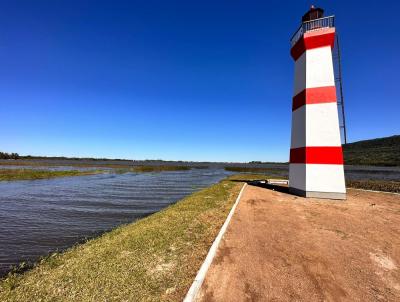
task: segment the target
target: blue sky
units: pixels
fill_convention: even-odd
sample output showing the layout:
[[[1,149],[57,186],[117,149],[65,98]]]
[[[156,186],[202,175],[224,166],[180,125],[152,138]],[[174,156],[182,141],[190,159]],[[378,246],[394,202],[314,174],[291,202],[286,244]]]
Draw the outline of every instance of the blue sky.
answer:
[[[0,1],[0,150],[35,155],[212,161],[287,161],[290,144],[291,103],[293,80],[293,62],[289,54],[289,38],[299,25],[300,19],[312,3],[325,9],[326,14],[336,14],[336,24],[341,40],[344,89],[349,141],[400,134],[399,70],[400,24],[394,16],[400,9],[399,1],[211,1],[71,1]]]

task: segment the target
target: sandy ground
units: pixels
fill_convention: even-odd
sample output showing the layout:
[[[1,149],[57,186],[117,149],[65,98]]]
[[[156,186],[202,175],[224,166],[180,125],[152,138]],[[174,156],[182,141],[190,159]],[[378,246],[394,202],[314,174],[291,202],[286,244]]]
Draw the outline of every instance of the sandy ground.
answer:
[[[336,201],[316,199],[306,199],[260,187],[247,186],[206,277],[198,297],[198,301],[386,301],[400,301],[400,196],[396,195],[349,190],[347,201]]]

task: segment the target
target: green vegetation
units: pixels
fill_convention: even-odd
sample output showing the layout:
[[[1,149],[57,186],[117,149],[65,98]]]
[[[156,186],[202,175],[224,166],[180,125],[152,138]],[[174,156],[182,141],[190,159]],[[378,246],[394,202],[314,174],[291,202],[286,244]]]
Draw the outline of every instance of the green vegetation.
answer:
[[[281,164],[284,162],[280,162],[266,161],[250,161],[247,163],[252,164]]]
[[[81,171],[76,170],[64,171],[37,170],[31,169],[0,169],[0,181],[28,180],[42,179],[46,179],[59,177],[78,176],[90,175],[97,174],[105,172],[101,170]]]
[[[175,166],[163,165],[157,166],[159,165],[156,165],[152,166],[136,166],[130,169],[134,172],[152,172],[171,171],[186,171],[191,169],[190,167],[186,166]]]
[[[369,190],[380,191],[389,192],[400,193],[400,182],[398,181],[375,180],[374,180],[350,180],[346,181],[346,186],[352,188],[364,189]]]
[[[262,173],[270,175],[272,177],[278,177],[286,170],[270,168],[249,167],[225,167],[224,169],[227,171],[242,173]]]
[[[59,177],[80,176],[90,175],[97,174],[106,172],[103,170],[90,170],[86,171],[72,170],[56,171],[46,170],[24,169],[0,169],[0,181],[28,180],[42,179],[46,179]],[[190,167],[184,166],[137,166],[133,167],[121,168],[119,167],[112,172],[120,174],[130,172],[136,172],[140,173],[149,172],[174,171],[183,171],[190,170]],[[101,166],[104,167],[115,168],[115,166]]]
[[[343,146],[344,156],[346,164],[353,165],[365,165],[388,166],[400,166],[400,135],[397,135],[389,137],[361,141],[347,144]]]
[[[181,301],[185,295],[236,198],[243,183],[239,181],[243,176],[231,179],[237,181],[226,180],[196,193],[157,213],[131,224],[120,227],[98,238],[72,248],[61,254],[54,254],[45,259],[31,270],[21,274],[12,273],[0,282],[0,301],[167,301]],[[246,180],[251,176],[245,174]]]
[[[231,181],[240,182],[249,182],[259,180],[267,180],[272,177],[270,175],[262,174],[237,174],[232,176],[231,175],[228,179]]]
[[[120,170],[119,172],[153,172],[168,171],[189,170],[192,168],[203,168],[203,166],[174,165],[132,165],[132,163],[126,164],[99,163],[95,163],[81,162],[77,161],[73,163],[62,163],[55,161],[54,162],[48,161],[21,160],[20,160],[15,161],[0,161],[0,165],[7,166],[30,166],[34,167],[47,166],[68,166],[77,167],[100,168],[106,168]]]
[[[246,167],[226,167],[224,168],[226,171],[237,172],[256,172],[254,173],[261,172],[268,172],[271,170],[268,168],[264,168]]]
[[[186,171],[191,169],[193,167],[183,166],[170,166],[166,165],[164,166],[140,166],[130,167],[115,169],[115,173],[121,174],[131,172],[141,173],[152,172],[173,171]]]

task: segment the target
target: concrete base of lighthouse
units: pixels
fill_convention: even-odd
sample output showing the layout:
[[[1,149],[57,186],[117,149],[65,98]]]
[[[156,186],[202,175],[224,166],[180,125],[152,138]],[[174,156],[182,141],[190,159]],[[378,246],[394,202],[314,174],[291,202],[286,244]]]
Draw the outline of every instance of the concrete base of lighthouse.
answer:
[[[330,192],[322,192],[310,191],[306,191],[291,187],[289,187],[289,192],[295,195],[297,195],[302,197],[313,198],[331,199],[340,200],[345,200],[346,198],[346,193]]]

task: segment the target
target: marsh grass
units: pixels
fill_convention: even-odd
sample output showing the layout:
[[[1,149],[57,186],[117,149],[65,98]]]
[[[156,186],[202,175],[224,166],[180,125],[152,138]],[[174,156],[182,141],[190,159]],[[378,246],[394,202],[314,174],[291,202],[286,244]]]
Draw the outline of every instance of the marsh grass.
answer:
[[[191,169],[193,167],[183,166],[172,166],[164,165],[162,166],[138,166],[115,169],[114,168],[114,172],[118,174],[122,174],[131,172],[140,173],[156,172],[171,171],[187,171]]]
[[[105,172],[101,170],[80,171],[76,170],[62,171],[38,170],[30,169],[0,169],[0,181],[28,180],[42,179],[46,179],[60,177],[80,176],[97,174]]]
[[[152,172],[171,171],[187,171],[191,169],[191,167],[187,166],[180,166],[160,165],[156,165],[152,166],[150,165],[148,166],[136,166],[131,168],[131,171],[136,172]]]
[[[236,174],[231,176],[227,178],[227,180],[237,182],[248,182],[260,180],[260,181],[269,179],[272,177],[276,177],[273,175],[262,174],[252,173],[247,173],[245,174]]]
[[[12,273],[0,282],[0,301],[178,301],[183,299],[208,251],[238,194],[243,183],[239,181],[224,180],[217,184],[193,194],[157,213],[127,225],[119,227],[99,237],[43,260],[32,269],[22,274]]]
[[[160,166],[141,166],[127,167],[125,168],[120,166],[117,168],[113,167],[113,169],[109,171],[101,170],[99,169],[95,170],[81,171],[77,170],[55,171],[47,170],[25,169],[0,169],[0,181],[28,180],[42,179],[46,179],[60,177],[80,176],[91,175],[108,172],[120,174],[131,172],[142,173],[151,172],[174,171],[186,171],[191,169],[191,167],[185,166],[173,166],[164,165]]]
[[[267,173],[271,175],[278,175],[285,171],[281,169],[268,168],[252,167],[225,167],[224,169],[227,171],[242,173]]]
[[[400,193],[400,183],[399,181],[377,180],[347,180],[346,182],[346,186],[352,188],[364,189],[368,190],[381,191],[387,192]]]

